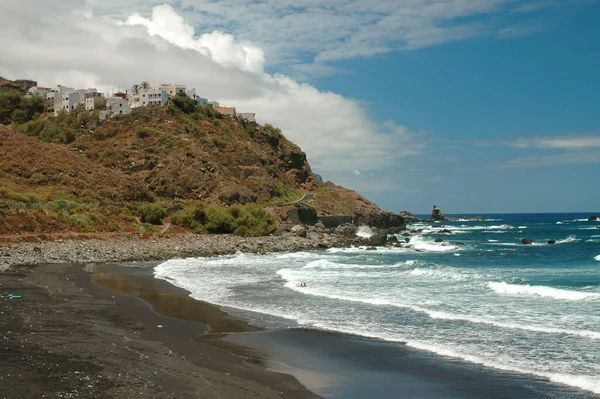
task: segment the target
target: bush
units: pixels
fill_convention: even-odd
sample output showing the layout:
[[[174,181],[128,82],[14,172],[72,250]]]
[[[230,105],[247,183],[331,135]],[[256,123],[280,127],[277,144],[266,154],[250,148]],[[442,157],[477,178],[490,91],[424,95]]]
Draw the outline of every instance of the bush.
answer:
[[[184,93],[180,92],[175,95],[171,100],[174,106],[181,111],[186,114],[195,114],[198,110],[198,105],[196,101],[188,96]]]
[[[68,219],[72,222],[76,224],[77,226],[83,230],[89,230],[89,228],[92,224],[92,221],[89,216],[88,216],[84,214],[74,214],[68,217]]]
[[[198,234],[208,233],[217,234],[233,234],[241,236],[263,236],[273,233],[276,229],[275,223],[269,214],[261,207],[255,204],[244,206],[237,205],[229,208],[211,205],[207,206],[199,202],[173,215],[172,220],[173,224],[188,228]]]
[[[149,223],[155,225],[162,225],[162,220],[166,214],[165,208],[159,204],[145,204],[139,207],[140,216],[142,223]]]
[[[0,93],[0,124],[9,124],[13,122],[20,124],[31,120],[35,118],[44,111],[45,106],[44,101],[41,97],[25,97],[14,91],[10,91],[8,92]]]
[[[150,136],[150,132],[148,128],[143,127],[139,127],[137,128],[136,129],[136,137],[141,139],[146,138]]]

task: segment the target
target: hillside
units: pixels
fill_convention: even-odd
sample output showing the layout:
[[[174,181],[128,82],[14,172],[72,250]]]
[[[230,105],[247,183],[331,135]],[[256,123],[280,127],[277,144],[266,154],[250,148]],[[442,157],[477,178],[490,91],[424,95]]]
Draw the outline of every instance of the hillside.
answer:
[[[269,125],[261,126],[235,118],[229,119],[209,108],[191,107],[184,97],[165,108],[138,108],[129,115],[100,123],[97,117],[99,111],[89,112],[79,109],[55,118],[39,117],[22,125],[0,126],[0,234],[49,233],[60,231],[91,232],[138,232],[140,223],[147,222],[143,207],[154,203],[160,210],[158,219],[151,222],[157,225],[170,222],[173,214],[179,227],[169,231],[228,232],[228,228],[217,227],[197,228],[196,220],[207,226],[204,214],[248,204],[252,217],[259,219],[267,217],[276,225],[285,219],[288,211],[297,205],[275,206],[299,200],[304,194],[315,194],[313,198],[301,205],[314,209],[318,215],[363,216],[367,222],[372,215],[380,215],[381,211],[375,205],[354,192],[330,183],[321,183],[315,178],[302,150],[284,137],[280,130]],[[159,231],[163,229],[145,223],[146,230]],[[233,210],[233,218],[246,219]],[[274,231],[270,226],[265,232]]]

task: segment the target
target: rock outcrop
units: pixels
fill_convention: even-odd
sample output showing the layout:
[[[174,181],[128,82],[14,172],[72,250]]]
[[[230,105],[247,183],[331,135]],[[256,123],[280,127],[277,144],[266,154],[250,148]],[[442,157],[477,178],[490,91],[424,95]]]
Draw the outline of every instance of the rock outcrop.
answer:
[[[530,245],[534,243],[535,242],[531,239],[527,238],[523,238],[521,242],[522,242],[523,245]]]
[[[434,221],[442,221],[446,220],[446,219],[441,211],[441,209],[436,205],[434,205],[433,208],[431,216],[431,220]]]

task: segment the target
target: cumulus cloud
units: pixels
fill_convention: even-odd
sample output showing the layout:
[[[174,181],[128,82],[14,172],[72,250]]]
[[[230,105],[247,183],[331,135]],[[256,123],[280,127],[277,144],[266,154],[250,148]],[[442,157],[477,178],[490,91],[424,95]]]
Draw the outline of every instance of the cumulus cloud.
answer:
[[[137,13],[130,15],[125,24],[134,26],[141,25],[146,27],[150,35],[159,36],[171,43],[183,49],[192,49],[210,58],[225,67],[233,67],[252,72],[262,72],[265,60],[263,51],[259,48],[248,44],[237,42],[233,35],[218,31],[203,34],[196,38],[194,28],[185,22],[183,16],[179,14],[169,5],[161,5],[153,8],[151,18],[145,18]]]
[[[377,122],[370,119],[367,112],[359,102],[331,92],[325,92],[281,74],[264,73],[265,57],[260,47],[248,41],[242,41],[218,30],[197,35],[195,29],[170,5],[155,6],[148,17],[136,12],[122,17],[98,15],[98,11],[88,4],[79,5],[74,0],[55,16],[51,7],[41,6],[33,26],[21,22],[32,17],[15,2],[11,12],[0,14],[0,75],[12,78],[33,78],[46,85],[62,84],[80,87],[97,87],[104,91],[129,88],[134,83],[146,80],[154,84],[173,81],[197,88],[199,94],[227,105],[236,106],[239,112],[256,112],[259,123],[269,122],[281,128],[287,137],[301,146],[316,170],[335,182],[337,176],[348,176],[354,169],[365,172],[395,168],[404,157],[417,154],[423,149],[417,134],[391,121]],[[372,186],[377,183],[365,173],[360,176]],[[361,180],[356,179],[354,188],[360,188]],[[26,7],[32,7],[31,0],[25,0]]]

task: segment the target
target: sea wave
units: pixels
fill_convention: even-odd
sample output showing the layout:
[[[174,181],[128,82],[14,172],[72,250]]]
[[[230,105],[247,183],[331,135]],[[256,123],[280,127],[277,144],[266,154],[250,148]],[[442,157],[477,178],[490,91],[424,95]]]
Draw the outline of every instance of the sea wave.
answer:
[[[376,333],[358,328],[354,329],[340,327],[332,328],[326,325],[319,323],[314,323],[314,327],[324,330],[349,334],[355,336],[360,336],[377,339],[390,342],[400,342],[410,347],[420,350],[444,356],[463,360],[470,363],[492,368],[503,371],[514,372],[522,374],[539,376],[548,379],[553,382],[571,386],[596,393],[600,393],[600,383],[597,376],[568,374],[564,373],[554,373],[516,365],[507,364],[480,356],[464,353],[454,348],[449,348],[445,345],[432,342],[428,342],[416,340],[408,340],[401,337],[393,336],[380,332]]]
[[[471,363],[477,364],[505,371],[510,371],[525,374],[536,375],[547,378],[553,382],[573,386],[596,393],[600,393],[600,382],[596,376],[567,374],[561,373],[554,373],[521,367],[514,365],[509,365],[474,355],[463,353],[454,349],[451,349],[439,344],[419,341],[407,341],[405,345],[418,349],[438,354],[444,356],[465,360]]]
[[[409,260],[393,264],[379,265],[355,264],[346,264],[334,262],[324,259],[320,259],[308,263],[301,269],[323,269],[327,270],[332,269],[391,269],[402,268],[408,266],[413,266],[420,261],[414,260]]]
[[[360,226],[356,234],[356,236],[364,238],[369,238],[373,236],[373,232],[369,226],[363,225],[361,226]]]
[[[461,315],[440,311],[425,311],[431,318],[436,319],[448,320],[465,321],[475,324],[483,324],[508,329],[520,330],[552,334],[561,334],[577,336],[591,339],[600,340],[600,332],[585,330],[575,330],[533,325],[529,325],[514,323],[510,323],[499,321],[477,316],[467,315]]]
[[[578,242],[579,240],[576,236],[572,235],[566,238],[561,240],[557,240],[556,243],[557,244],[562,244],[574,242]]]
[[[600,255],[599,255],[594,258],[596,261],[600,261]]]
[[[488,282],[488,287],[499,294],[536,296],[561,300],[567,300],[574,301],[600,298],[600,293],[592,293],[560,289],[544,286],[518,285],[512,284],[508,284],[504,282]]]
[[[426,241],[420,236],[413,236],[408,243],[409,247],[419,251],[436,252],[445,252],[459,250],[456,246],[450,245],[443,243],[437,243],[430,241]]]

